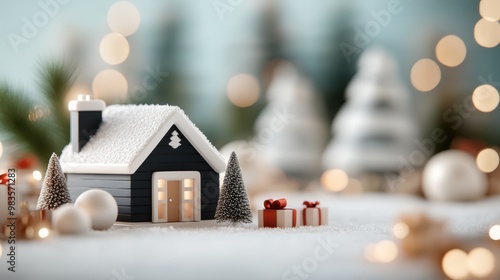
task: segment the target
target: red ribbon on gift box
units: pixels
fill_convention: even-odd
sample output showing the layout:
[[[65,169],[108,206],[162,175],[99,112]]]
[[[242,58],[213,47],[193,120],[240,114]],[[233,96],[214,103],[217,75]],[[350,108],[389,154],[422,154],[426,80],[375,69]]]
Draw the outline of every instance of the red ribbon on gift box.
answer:
[[[296,209],[289,209],[285,208],[287,204],[287,200],[285,198],[281,198],[281,199],[274,200],[272,199],[268,199],[264,201],[264,206],[265,208],[263,216],[264,221],[264,227],[276,227],[277,225],[277,210],[292,210],[293,216],[292,226],[295,227],[296,225]]]
[[[0,175],[0,184],[8,184],[9,180],[7,173],[4,173]]]
[[[285,208],[287,204],[287,200],[285,198],[281,198],[281,199],[274,200],[272,199],[268,199],[264,201],[264,207],[267,209],[283,209]]]
[[[306,225],[307,225],[306,217],[306,213],[305,209],[310,208],[315,208],[321,203],[318,201],[312,202],[308,201],[304,201],[303,203],[306,207],[302,212],[303,224]],[[319,217],[318,225],[321,225],[322,223],[322,215],[321,217],[322,212],[321,209],[317,208],[318,210],[318,219]]]

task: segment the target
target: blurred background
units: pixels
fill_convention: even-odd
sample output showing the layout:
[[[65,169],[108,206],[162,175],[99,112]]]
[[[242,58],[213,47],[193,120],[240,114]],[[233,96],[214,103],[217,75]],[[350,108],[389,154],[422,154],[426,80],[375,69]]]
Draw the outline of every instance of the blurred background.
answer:
[[[474,157],[480,169],[492,177],[498,166],[497,147],[500,143],[500,113],[497,107],[500,82],[499,54],[500,30],[500,5],[498,1],[362,0],[324,1],[286,0],[262,1],[236,0],[194,1],[100,1],[90,4],[85,1],[42,0],[38,2],[10,1],[3,4],[0,29],[0,95],[1,99],[0,128],[0,170],[14,165],[24,170],[34,185],[42,179],[48,157],[53,152],[59,153],[69,141],[67,102],[80,94],[91,94],[109,104],[172,104],[180,107],[225,156],[236,149],[250,193],[281,186],[296,189],[322,189],[335,192],[392,191],[420,192],[420,172],[426,161],[434,154],[451,148],[463,150]],[[394,176],[403,179],[396,186],[390,182]]]

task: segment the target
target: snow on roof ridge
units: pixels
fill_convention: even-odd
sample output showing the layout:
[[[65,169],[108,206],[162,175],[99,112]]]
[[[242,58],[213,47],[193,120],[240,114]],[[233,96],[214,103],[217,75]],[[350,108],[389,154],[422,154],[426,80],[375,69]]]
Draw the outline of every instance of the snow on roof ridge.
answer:
[[[140,156],[144,149],[149,148],[149,143],[159,137],[157,135],[168,122],[170,126],[180,121],[174,115],[179,114],[195,132],[199,138],[220,158],[219,152],[207,138],[189,118],[182,109],[177,106],[171,105],[159,105],[141,104],[139,105],[111,105],[105,108],[103,112],[103,121],[95,134],[82,149],[79,153],[74,153],[70,144],[65,147],[61,155],[61,163],[64,169],[71,170],[76,172],[76,168],[69,168],[70,166],[83,165],[126,165],[130,166]],[[210,155],[204,155],[199,151],[202,156],[210,158]]]

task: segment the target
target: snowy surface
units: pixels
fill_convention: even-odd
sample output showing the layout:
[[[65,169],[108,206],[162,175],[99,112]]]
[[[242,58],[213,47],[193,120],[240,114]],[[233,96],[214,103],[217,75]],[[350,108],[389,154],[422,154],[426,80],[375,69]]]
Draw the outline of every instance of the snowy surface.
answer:
[[[500,222],[500,196],[473,203],[432,203],[413,197],[376,194],[353,197],[344,197],[307,194],[291,194],[286,196],[289,200],[289,207],[301,207],[302,199],[321,200],[322,207],[330,207],[330,226],[284,229],[257,229],[255,220],[253,226],[236,228],[218,226],[213,223],[190,223],[178,227],[162,226],[125,227],[115,226],[106,232],[95,232],[79,237],[53,237],[49,240],[18,243],[18,264],[16,273],[7,272],[4,253],[0,259],[0,279],[196,279],[399,279],[444,279],[435,264],[431,260],[406,258],[400,255],[395,262],[388,264],[367,263],[362,253],[368,244],[391,238],[390,227],[396,217],[404,211],[426,210],[435,217],[446,219],[449,230],[464,242],[474,244],[481,241],[491,224]],[[280,195],[258,197],[255,206],[261,208],[262,200]],[[496,256],[500,259],[500,246],[491,246]],[[293,267],[300,267],[302,278],[292,272]],[[204,228],[194,227],[202,224],[209,227]]]
[[[174,124],[178,124],[185,134],[204,157],[209,155],[201,151],[208,151],[212,156],[206,161],[223,161],[217,150],[206,137],[189,119],[179,107],[164,105],[113,105],[107,107],[103,112],[103,121],[95,134],[82,149],[78,154],[73,152],[71,145],[67,145],[63,150],[60,161],[64,171],[79,172],[68,168],[70,165],[74,167],[80,164],[102,171],[102,167],[115,165],[125,166],[135,164],[137,168],[142,162],[136,162],[146,157],[145,153],[151,152],[164,135],[159,134],[164,133]],[[218,165],[225,166],[225,162]],[[132,173],[136,170],[127,170]]]

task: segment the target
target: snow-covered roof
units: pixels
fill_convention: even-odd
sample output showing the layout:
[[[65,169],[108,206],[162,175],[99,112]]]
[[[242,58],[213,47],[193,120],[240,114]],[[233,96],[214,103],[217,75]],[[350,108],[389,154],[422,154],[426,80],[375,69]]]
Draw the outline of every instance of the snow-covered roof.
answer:
[[[63,150],[60,159],[62,168],[65,173],[129,174],[133,174],[140,166],[161,140],[174,123],[200,154],[215,171],[220,173],[225,171],[226,165],[224,160],[218,151],[205,136],[189,119],[179,107],[164,105],[110,105],[103,110],[103,121],[95,134],[78,153],[73,152],[71,145],[67,145]]]

